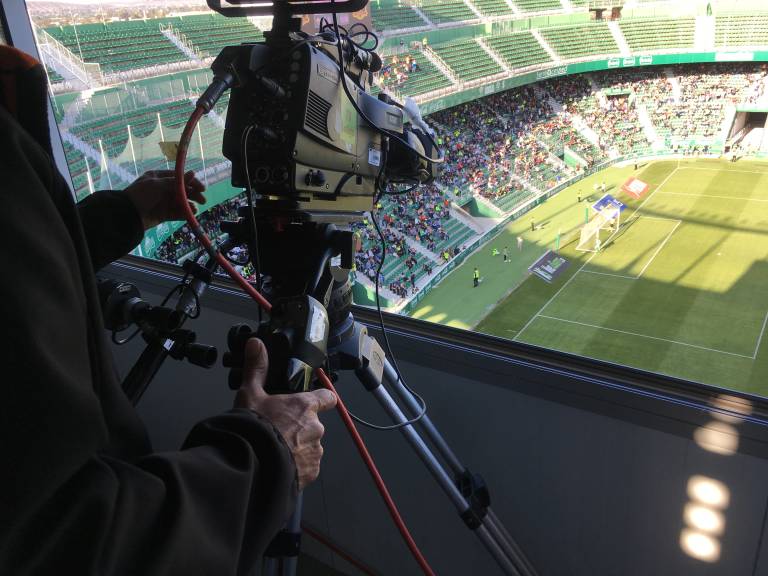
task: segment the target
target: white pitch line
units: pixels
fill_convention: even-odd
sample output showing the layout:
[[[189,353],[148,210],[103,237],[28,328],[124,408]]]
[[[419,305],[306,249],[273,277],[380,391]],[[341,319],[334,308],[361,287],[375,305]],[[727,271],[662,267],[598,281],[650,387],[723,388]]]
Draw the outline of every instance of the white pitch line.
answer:
[[[740,173],[744,173],[759,174],[768,175],[768,171],[746,170],[732,170],[717,168],[686,167],[680,167],[679,170],[686,170],[709,171],[725,172]]]
[[[653,216],[643,215],[638,218],[641,218],[651,220],[669,221],[676,222],[681,222],[681,220],[676,218],[659,217]],[[668,194],[665,192],[660,192],[660,194]]]
[[[697,194],[674,192],[661,192],[662,195],[670,195],[691,197],[704,198],[709,198],[729,200],[739,200],[759,202],[768,202],[768,199],[759,198],[739,197],[716,195]]]
[[[756,359],[757,354],[765,331],[766,325],[767,322],[768,324],[768,312],[767,312],[763,322],[761,331],[756,344],[755,351],[752,358]]]
[[[600,272],[592,270],[582,270],[583,273],[587,273],[592,274],[607,276],[636,280],[638,279],[638,276],[630,276],[610,273]]]
[[[642,334],[595,325],[561,318],[544,315],[540,315],[540,317],[572,324],[619,333],[632,336],[661,341],[665,342],[703,350],[711,352],[724,354],[749,359],[754,360],[754,357],[745,355],[706,347],[674,340]]]
[[[599,252],[594,252],[583,264],[540,309],[536,314],[529,319],[529,320],[517,334],[512,340],[518,340],[521,335],[529,326],[541,313],[573,280],[581,271]]]
[[[594,252],[582,265],[561,287],[539,310],[535,315],[531,317],[527,323],[522,328],[513,339],[513,341],[519,339],[522,334],[541,313],[570,283],[599,252]],[[630,215],[626,220],[629,221],[654,195],[657,191],[661,189],[672,176],[676,173],[679,167],[673,170],[660,184],[654,191],[649,194],[646,198]]]
[[[664,246],[669,240],[676,230],[680,225],[682,221],[678,220],[676,224],[673,228],[668,234],[664,241],[662,242],[654,253],[651,258],[640,271],[637,277],[639,279],[643,274]]]

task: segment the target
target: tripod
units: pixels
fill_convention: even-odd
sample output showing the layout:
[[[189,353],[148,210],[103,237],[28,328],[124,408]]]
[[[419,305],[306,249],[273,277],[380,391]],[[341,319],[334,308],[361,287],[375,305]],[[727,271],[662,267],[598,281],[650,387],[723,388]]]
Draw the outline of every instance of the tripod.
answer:
[[[352,267],[355,239],[351,232],[338,230],[332,225],[303,220],[288,226],[278,217],[279,227],[265,220],[255,223],[246,219],[255,217],[249,209],[247,218],[224,226],[231,235],[247,241],[256,229],[260,244],[278,245],[299,256],[295,260],[268,253],[261,263],[269,274],[273,301],[296,302],[310,295],[325,307],[328,313],[327,346],[322,364],[327,364],[333,374],[346,370],[353,371],[360,382],[376,399],[400,430],[456,509],[466,526],[474,532],[505,574],[515,576],[535,576],[535,570],[490,507],[489,492],[482,478],[464,467],[427,415],[423,414],[414,425],[386,387],[390,387],[413,417],[421,412],[419,403],[403,382],[376,340],[368,334],[367,328],[355,321],[350,311],[352,302],[348,271]],[[297,507],[286,528],[275,539],[267,551],[263,572],[267,576],[293,576],[300,545],[300,521],[302,504],[300,495]],[[318,333],[317,327],[301,324],[297,327],[286,321],[284,310],[291,305],[274,307],[277,317],[271,319],[267,330],[262,326],[256,334],[275,339],[275,331],[288,331],[278,337],[303,350],[305,344],[296,340],[297,334]],[[269,343],[265,342],[270,354],[270,372],[275,365],[273,377],[294,380],[282,392],[299,391],[296,382],[309,382],[305,377],[296,377],[295,361],[312,368],[314,350],[308,355],[300,351],[286,363],[285,353],[273,363]],[[237,338],[230,337],[229,365],[233,367],[229,384],[239,386],[240,375],[237,370],[240,349],[252,332],[236,326]],[[257,245],[249,241],[250,257],[256,256]],[[330,266],[333,257],[341,257],[340,268]],[[301,305],[309,310],[311,303]]]

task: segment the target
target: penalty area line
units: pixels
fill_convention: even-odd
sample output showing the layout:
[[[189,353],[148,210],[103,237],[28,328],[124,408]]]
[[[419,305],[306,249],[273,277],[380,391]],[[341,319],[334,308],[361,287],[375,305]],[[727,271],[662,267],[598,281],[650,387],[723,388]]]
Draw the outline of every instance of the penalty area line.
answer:
[[[644,266],[639,273],[637,277],[639,279],[657,256],[665,245],[669,240],[682,222],[679,219],[675,225],[664,240],[658,247],[648,262]]]
[[[659,194],[666,195],[680,196],[687,197],[704,198],[721,199],[731,201],[741,201],[764,202],[768,202],[768,199],[764,198],[736,197],[730,196],[716,195],[700,194],[676,192],[662,192]]]
[[[512,340],[517,341],[524,332],[534,321],[551,303],[579,274],[599,252],[594,252],[582,265],[538,311],[535,315],[533,315]],[[656,189],[652,191],[634,211],[627,217],[626,222],[631,221],[632,217],[647,203],[649,202],[656,192],[660,190],[667,182],[680,168],[677,167],[662,181]]]
[[[761,342],[765,331],[766,325],[768,322],[768,313],[767,311],[762,325],[761,331],[758,338],[754,353],[752,357],[754,359],[756,359]]]
[[[753,356],[735,353],[683,342],[674,340],[637,333],[611,328],[551,316],[545,315],[539,315],[539,317],[548,319],[606,331],[632,336],[675,344],[711,352],[729,355],[747,359],[754,360]]]

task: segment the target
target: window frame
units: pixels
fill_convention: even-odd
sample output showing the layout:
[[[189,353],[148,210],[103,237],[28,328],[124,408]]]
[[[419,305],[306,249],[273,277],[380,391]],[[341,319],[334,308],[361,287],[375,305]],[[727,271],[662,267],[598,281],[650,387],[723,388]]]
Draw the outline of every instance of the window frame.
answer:
[[[3,0],[0,4],[0,23],[3,27],[8,44],[22,50],[37,59],[41,60],[38,50],[32,25],[26,5],[26,0]],[[68,184],[71,191],[73,189],[71,177],[60,132],[54,115],[49,91],[48,106],[48,118],[54,163]]]

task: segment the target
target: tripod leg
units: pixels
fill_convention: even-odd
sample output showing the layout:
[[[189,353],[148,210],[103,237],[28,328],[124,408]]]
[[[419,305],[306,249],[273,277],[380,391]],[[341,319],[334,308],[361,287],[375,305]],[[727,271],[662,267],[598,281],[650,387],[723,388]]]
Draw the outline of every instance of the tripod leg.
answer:
[[[296,505],[295,509],[286,526],[286,532],[300,538],[301,532],[301,522],[303,511],[303,494],[300,492],[297,497]],[[283,565],[282,576],[295,576],[297,570],[299,549],[300,544],[297,544],[297,548],[294,555],[288,556],[284,558]]]
[[[451,478],[416,431],[411,425],[406,425],[400,429],[413,448],[453,503],[462,518],[466,518],[467,514],[471,514],[470,508],[466,500],[454,484]],[[491,536],[486,527],[481,524],[474,527],[474,531],[505,573],[514,576],[521,576],[521,572],[516,568],[512,561]],[[387,391],[380,385],[370,390],[385,410],[396,423],[403,423],[408,420]]]
[[[535,574],[536,572],[533,566],[492,510],[488,507],[486,516],[483,520],[492,537],[496,539],[509,557],[515,560],[517,564],[524,567],[527,574]],[[457,477],[467,472],[467,468],[463,465],[427,415],[426,414],[419,420],[418,425],[423,429],[427,437],[450,468]],[[421,408],[415,398],[398,377],[397,372],[389,361],[385,359],[384,364],[384,378],[390,385],[398,397],[406,406],[412,415],[418,414]]]
[[[265,554],[262,565],[262,576],[295,576],[298,562],[298,556],[300,549],[301,522],[303,507],[303,494],[299,492],[294,510],[285,527],[274,537]]]
[[[455,474],[459,474],[463,472],[465,468],[426,414],[417,422],[424,430],[427,436]],[[398,397],[406,406],[411,413],[415,415],[419,413],[421,408],[414,397],[405,387],[398,377],[397,372],[389,361],[390,360],[384,360],[384,378],[390,385]]]

